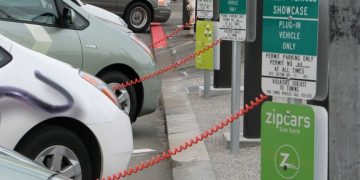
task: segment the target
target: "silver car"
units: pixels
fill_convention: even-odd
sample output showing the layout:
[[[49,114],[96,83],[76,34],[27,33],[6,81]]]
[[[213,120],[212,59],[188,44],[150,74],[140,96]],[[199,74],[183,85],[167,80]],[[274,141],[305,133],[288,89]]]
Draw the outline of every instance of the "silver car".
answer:
[[[36,163],[19,154],[0,147],[0,179],[4,179],[10,180],[14,179],[31,180],[71,180],[55,173]]]
[[[116,14],[122,16],[127,23],[129,28],[135,32],[142,32],[148,29],[150,22],[166,22],[169,18],[171,14],[170,0],[85,0],[83,1],[103,8],[115,13]]]

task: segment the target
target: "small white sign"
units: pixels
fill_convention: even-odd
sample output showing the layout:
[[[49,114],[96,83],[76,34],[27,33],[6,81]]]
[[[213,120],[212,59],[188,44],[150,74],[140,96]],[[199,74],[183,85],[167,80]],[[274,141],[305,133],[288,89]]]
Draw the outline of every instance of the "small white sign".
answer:
[[[220,14],[219,31],[220,37],[222,40],[239,41],[245,41],[246,37],[246,15],[242,14]]]
[[[262,80],[262,88],[263,90],[267,95],[284,97],[300,99],[313,99],[315,95],[316,91],[316,82],[314,81],[308,81],[289,79],[284,78],[264,77],[263,75]]]
[[[197,0],[197,16],[198,18],[211,19],[213,18],[213,0]]]
[[[317,68],[317,57],[315,56],[298,55],[292,54],[262,52],[262,87],[264,92],[269,95],[275,96],[279,96],[291,98],[306,99],[314,99],[316,92]]]
[[[292,54],[275,53],[263,52],[262,55],[262,76],[268,76],[284,78],[299,79],[316,81],[317,74],[317,57],[315,56],[296,55]]]

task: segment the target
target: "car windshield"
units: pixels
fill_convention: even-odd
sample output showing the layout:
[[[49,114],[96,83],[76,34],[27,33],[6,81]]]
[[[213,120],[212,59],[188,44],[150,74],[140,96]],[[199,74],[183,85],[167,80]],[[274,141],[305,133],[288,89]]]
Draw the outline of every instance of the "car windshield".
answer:
[[[58,17],[58,15],[55,4],[54,0],[0,0],[0,19],[10,20],[15,21],[13,20],[23,21],[53,25],[55,24]]]

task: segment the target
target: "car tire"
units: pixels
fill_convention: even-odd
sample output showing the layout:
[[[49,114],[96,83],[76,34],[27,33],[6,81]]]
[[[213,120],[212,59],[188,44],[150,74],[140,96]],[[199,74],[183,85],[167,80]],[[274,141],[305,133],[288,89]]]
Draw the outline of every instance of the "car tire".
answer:
[[[87,148],[79,137],[68,129],[58,126],[49,125],[51,126],[45,126],[28,135],[19,143],[15,149],[16,151],[41,164],[53,171],[58,172],[63,175],[72,179],[76,180],[80,180],[95,179],[92,174],[91,163],[89,154]],[[68,168],[71,170],[66,171],[69,174],[64,174],[65,172],[64,170]]]
[[[128,25],[131,30],[137,33],[146,31],[148,28],[151,22],[152,18],[152,14],[149,6],[143,2],[138,2],[131,3],[127,8],[124,14],[124,19]]]
[[[131,123],[135,123],[137,116],[137,96],[136,91],[134,86],[130,86],[122,90],[118,90],[114,91],[114,94],[118,97],[120,106],[121,111],[122,110],[129,116]],[[110,86],[113,87],[122,83],[129,82],[130,80],[126,75],[120,72],[116,71],[110,71],[108,72],[100,75],[99,78],[101,79]],[[125,98],[125,99],[121,97],[122,96],[126,97]]]

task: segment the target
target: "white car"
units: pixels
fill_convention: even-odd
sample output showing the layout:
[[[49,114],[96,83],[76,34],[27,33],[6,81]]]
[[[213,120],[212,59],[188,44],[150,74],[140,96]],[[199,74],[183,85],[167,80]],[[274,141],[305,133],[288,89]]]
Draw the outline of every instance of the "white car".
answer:
[[[0,146],[17,151],[56,172],[75,180],[90,180],[109,175],[119,170],[127,168],[133,148],[133,142],[132,131],[129,117],[118,108],[116,98],[112,93],[111,89],[100,80],[90,75],[73,68],[69,65],[28,49],[0,35]]]

